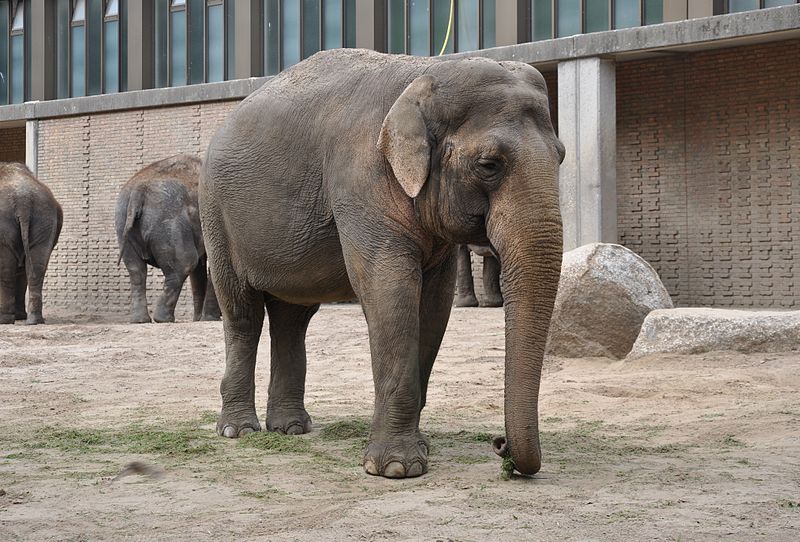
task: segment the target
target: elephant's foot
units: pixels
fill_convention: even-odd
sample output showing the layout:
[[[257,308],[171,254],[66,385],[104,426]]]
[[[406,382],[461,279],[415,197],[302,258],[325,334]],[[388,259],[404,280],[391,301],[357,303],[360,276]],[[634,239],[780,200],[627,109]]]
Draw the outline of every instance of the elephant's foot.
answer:
[[[14,324],[15,322],[15,315],[13,314],[0,314],[0,325],[5,324]]]
[[[248,406],[223,406],[220,416],[217,422],[217,434],[229,438],[237,438],[245,435],[249,433],[261,431],[261,427],[253,404]]]
[[[158,323],[170,323],[175,322],[174,311],[170,311],[167,309],[160,307],[158,307],[153,316],[153,320]]]
[[[478,307],[479,305],[478,301],[474,294],[465,294],[467,295],[458,294],[455,298],[454,305],[457,307]]]
[[[16,312],[14,317],[16,321],[27,320],[28,316],[27,312],[23,310],[24,311],[20,311]]]
[[[33,325],[44,324],[45,322],[41,312],[32,312],[28,314],[26,321],[26,325]]]
[[[364,469],[368,474],[383,476],[389,478],[402,478],[420,476],[428,471],[427,460],[429,445],[426,437],[417,430],[415,434],[403,436],[393,436],[384,438],[373,436],[367,447],[364,458]]]
[[[146,311],[143,313],[132,313],[129,322],[134,324],[151,323],[152,321],[149,315]]]
[[[221,319],[221,315],[217,314],[205,314],[205,313],[201,316],[200,320],[203,321],[218,321]]]
[[[494,296],[488,295],[484,297],[483,302],[479,305],[482,307],[503,307],[503,298],[500,296]]]
[[[304,408],[282,409],[275,407],[268,407],[267,411],[266,422],[267,430],[288,435],[294,435],[308,433],[312,430],[312,420]]]

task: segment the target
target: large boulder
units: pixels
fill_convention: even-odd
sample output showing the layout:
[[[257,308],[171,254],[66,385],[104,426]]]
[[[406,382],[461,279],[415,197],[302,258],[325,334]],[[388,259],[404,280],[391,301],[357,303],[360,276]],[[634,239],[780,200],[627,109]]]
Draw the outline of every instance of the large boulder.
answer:
[[[653,310],[673,307],[672,301],[655,270],[642,258],[627,248],[617,244],[595,243],[582,246],[564,254],[560,283],[555,305],[548,342],[548,354],[565,357],[580,357],[601,356],[619,359],[625,357],[633,346],[645,317]]]
[[[639,335],[628,358],[632,359],[655,353],[675,353],[692,354],[718,350],[731,350],[745,353],[764,352],[783,352],[800,350],[800,311],[754,311],[702,308],[680,308],[669,310],[657,310],[650,313],[644,321]]]

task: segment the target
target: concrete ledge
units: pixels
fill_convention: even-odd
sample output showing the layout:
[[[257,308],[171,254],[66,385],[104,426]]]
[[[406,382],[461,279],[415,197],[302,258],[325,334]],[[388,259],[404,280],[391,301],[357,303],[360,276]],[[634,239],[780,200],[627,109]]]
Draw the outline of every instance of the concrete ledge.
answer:
[[[221,82],[200,84],[178,87],[171,87],[93,96],[25,103],[0,107],[0,123],[32,119],[41,119],[135,109],[218,101],[237,100],[242,99],[264,84],[270,77],[261,77]]]
[[[487,49],[481,51],[447,55],[451,58],[461,58],[473,56],[482,56],[498,60],[513,60],[534,64],[546,64],[563,60],[594,56],[615,55],[627,53],[679,49],[694,45],[728,46],[736,43],[725,43],[731,40],[774,34],[776,40],[795,36],[800,38],[800,4],[773,8],[624,29],[578,35],[562,38]]]
[[[719,350],[731,350],[745,353],[764,352],[787,352],[800,350],[800,311],[753,311],[701,308],[655,309],[645,319],[638,337],[627,359],[638,358],[652,354],[669,353],[694,354]]]

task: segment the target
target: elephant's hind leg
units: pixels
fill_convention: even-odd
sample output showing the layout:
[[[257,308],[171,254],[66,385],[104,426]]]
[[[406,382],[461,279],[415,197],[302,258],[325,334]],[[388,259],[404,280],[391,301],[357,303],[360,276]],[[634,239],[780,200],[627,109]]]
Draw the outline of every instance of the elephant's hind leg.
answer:
[[[503,299],[500,284],[500,278],[501,270],[500,263],[495,257],[487,256],[483,258],[483,275],[484,297],[481,307],[499,307],[503,306]]]
[[[15,305],[17,266],[17,259],[14,253],[0,244],[0,324],[14,324],[15,318]]]
[[[175,322],[174,312],[184,283],[190,272],[165,266],[162,269],[164,273],[164,285],[163,292],[158,301],[153,316],[153,320],[158,323]]]
[[[228,438],[236,438],[251,432],[261,430],[255,407],[255,371],[258,344],[262,330],[265,313],[264,298],[262,293],[249,289],[245,291],[236,292],[221,287],[218,292],[222,312],[226,351],[226,367],[220,388],[222,399],[222,410],[217,423],[217,433]]]
[[[192,291],[194,312],[192,320],[197,321],[201,319],[203,315],[203,308],[205,300],[207,282],[208,280],[206,266],[206,258],[202,257],[189,276]]]
[[[134,254],[132,250],[125,250],[123,253],[123,260],[129,274],[131,290],[130,323],[150,323],[151,319],[148,310],[146,294],[147,270],[147,264]]]
[[[294,305],[274,299],[267,299],[266,306],[268,314],[271,340],[271,368],[267,407],[266,424],[268,430],[286,434],[303,434],[311,431],[311,419],[304,407],[304,398],[306,371],[306,357],[305,340],[307,328],[311,317],[317,312],[319,305],[308,306]]]
[[[27,314],[25,303],[27,287],[28,285],[26,272],[24,267],[18,267],[17,269],[15,283],[15,320],[26,320],[28,315]]]

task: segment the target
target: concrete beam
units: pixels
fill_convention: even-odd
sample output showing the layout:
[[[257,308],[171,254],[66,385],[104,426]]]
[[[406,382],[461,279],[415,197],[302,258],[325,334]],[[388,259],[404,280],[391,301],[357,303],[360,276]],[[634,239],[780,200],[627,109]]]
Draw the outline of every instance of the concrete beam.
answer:
[[[38,174],[38,136],[39,120],[30,120],[25,123],[26,129],[26,138],[25,161],[26,165],[36,177]]]
[[[595,57],[561,62],[558,67],[558,93],[559,137],[566,147],[566,155],[560,170],[560,193],[564,235],[564,250],[568,251],[588,243],[617,241],[616,214],[616,95],[614,62]]]
[[[235,5],[234,18],[234,25],[236,29],[235,42],[235,66],[231,68],[233,72],[233,78],[238,79],[248,78],[263,75],[263,53],[261,37],[261,23],[263,16],[261,8],[262,4],[261,0],[238,0]]]
[[[48,100],[56,98],[56,71],[55,67],[56,51],[55,43],[56,29],[56,3],[49,0],[32,0],[30,7],[30,28],[25,31],[30,34],[30,50],[31,60],[27,64],[30,68],[30,100]]]
[[[127,1],[127,48],[128,52],[127,67],[128,72],[127,77],[128,90],[140,90],[153,88],[154,84],[154,10],[153,2]]]

